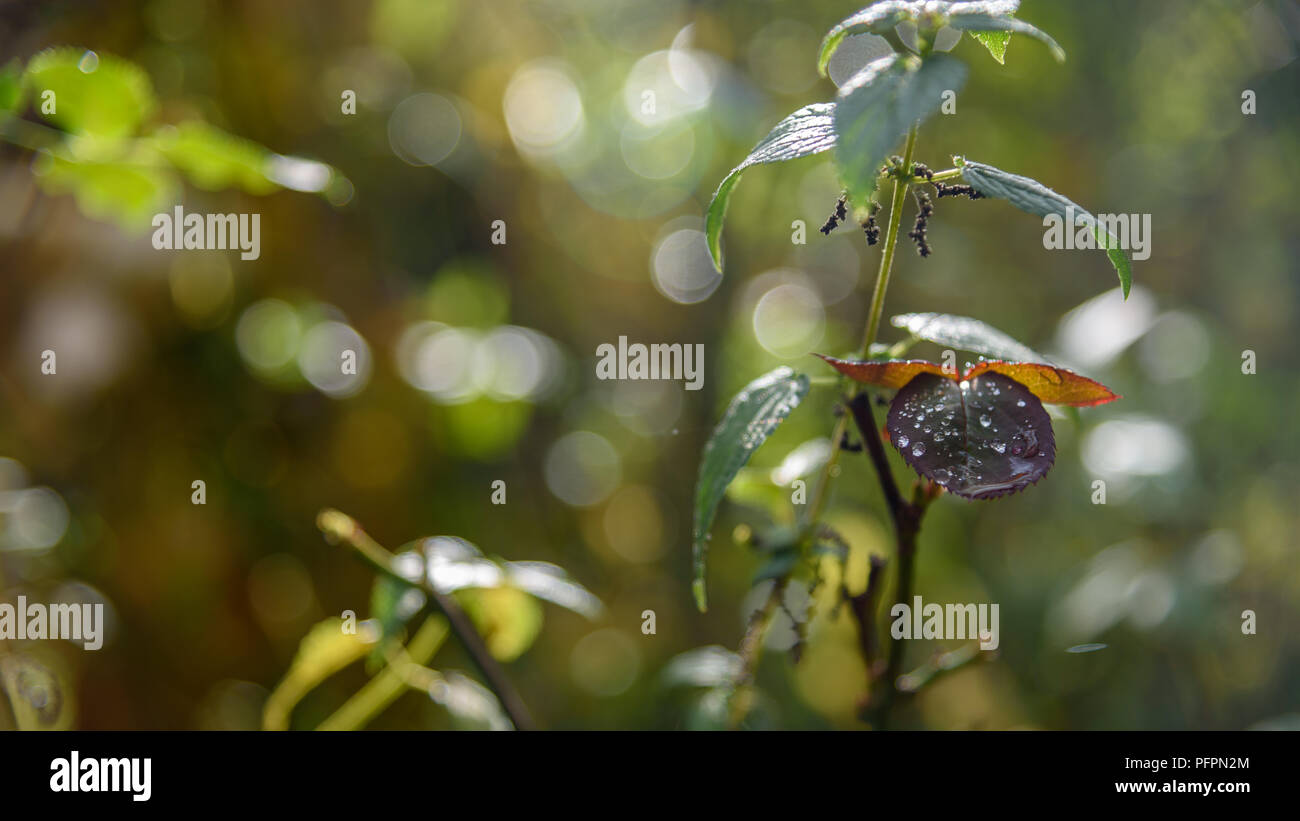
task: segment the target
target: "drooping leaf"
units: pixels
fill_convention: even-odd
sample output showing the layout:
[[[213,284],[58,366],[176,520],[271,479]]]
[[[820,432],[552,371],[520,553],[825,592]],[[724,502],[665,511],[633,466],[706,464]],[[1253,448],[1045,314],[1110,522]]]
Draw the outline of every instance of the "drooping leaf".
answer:
[[[1065,52],[1054,39],[1036,27],[1024,21],[1008,16],[1002,16],[980,13],[953,13],[948,16],[948,25],[959,30],[975,32],[1007,32],[1001,50],[1004,55],[1010,32],[1026,34],[1044,43],[1054,58],[1059,62],[1065,61]],[[999,62],[1003,62],[993,48],[986,43],[990,51]]]
[[[786,161],[823,152],[831,148],[835,141],[833,122],[834,103],[816,103],[797,110],[779,123],[757,144],[747,157],[724,178],[713,196],[706,214],[706,234],[708,247],[716,269],[722,271],[722,257],[720,245],[720,236],[730,196],[744,170],[753,165]]]
[[[1121,397],[1099,382],[1064,369],[1041,363],[1021,362],[984,361],[976,364],[963,375],[962,379],[969,380],[987,372],[999,373],[1009,377],[1023,385],[1043,403],[1060,404],[1076,407],[1091,407],[1109,402]]]
[[[1048,362],[1046,358],[999,330],[981,321],[968,317],[937,313],[910,313],[891,317],[891,325],[906,330],[914,336],[945,346],[1012,362]]]
[[[920,374],[899,391],[891,405],[886,425],[892,442],[913,469],[952,492],[971,499],[991,499],[1021,490],[1043,477],[1054,463],[1055,445],[1051,422],[1040,402],[1026,387],[1001,373],[984,372],[968,380],[959,381],[932,374]]]
[[[261,145],[226,132],[202,121],[188,121],[176,126],[167,126],[154,134],[154,141],[158,149],[174,166],[182,171],[197,187],[211,191],[237,186],[252,194],[263,195],[278,189],[279,185],[269,179],[265,173],[274,154]]]
[[[54,92],[52,113],[41,115],[61,128],[72,133],[108,138],[121,138],[134,134],[140,125],[158,106],[148,75],[135,64],[108,54],[98,55],[93,52],[69,47],[57,47],[40,52],[29,62],[24,79],[34,99],[40,101],[45,90]]]
[[[984,46],[995,60],[1000,64],[1005,64],[1005,56],[1011,37],[1011,31],[969,31],[971,37]]]
[[[1104,249],[1118,275],[1124,297],[1128,297],[1132,280],[1131,265],[1127,251],[1120,247],[1120,241],[1087,210],[1049,188],[1030,178],[1010,173],[985,164],[954,156],[954,163],[961,168],[964,179],[984,196],[1006,199],[1018,208],[1038,216],[1057,215],[1063,219],[1069,230],[1076,226],[1087,226],[1095,238],[1098,246]]]
[[[875,60],[839,88],[834,116],[836,166],[855,206],[864,207],[875,189],[882,164],[912,126],[939,109],[944,91],[958,91],[965,82],[967,68],[961,61],[944,54],[933,55],[923,61],[894,54]]]
[[[857,12],[830,29],[823,41],[818,58],[818,69],[822,76],[826,76],[829,62],[834,53],[846,36],[862,34],[886,34],[901,22],[915,19],[914,4],[903,0],[885,0],[873,4]]]
[[[701,612],[707,609],[705,581],[707,543],[718,505],[731,481],[758,448],[801,401],[809,389],[807,375],[797,374],[788,367],[781,367],[751,382],[734,397],[706,444],[699,468],[694,507],[693,546],[693,594]]]
[[[604,609],[601,600],[570,577],[564,569],[548,562],[532,561],[506,562],[506,578],[510,584],[538,598],[559,605],[591,619],[599,618]]]

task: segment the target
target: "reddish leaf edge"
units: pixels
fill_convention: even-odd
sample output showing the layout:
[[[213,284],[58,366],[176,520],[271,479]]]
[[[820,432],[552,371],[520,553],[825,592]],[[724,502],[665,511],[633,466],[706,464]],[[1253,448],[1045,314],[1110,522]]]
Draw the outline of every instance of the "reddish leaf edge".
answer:
[[[1018,367],[1023,366],[1034,366],[1069,375],[1077,379],[1095,386],[1107,395],[1091,401],[1066,402],[1045,398],[1027,384],[1020,382],[1041,402],[1048,404],[1064,404],[1076,407],[1094,407],[1123,398],[1102,383],[1069,370],[1045,363],[1027,362],[1013,362],[1001,360],[983,360],[959,375],[948,373],[939,364],[925,360],[850,360],[814,353],[818,357],[844,375],[861,383],[896,389],[904,386],[891,384],[888,380],[865,378],[859,375],[864,368],[879,368],[883,374],[892,365],[914,367],[917,371],[902,384],[921,373],[933,373],[958,382],[972,378],[986,371],[1001,372],[996,366]],[[1009,378],[1016,379],[1015,375],[1002,373]]]

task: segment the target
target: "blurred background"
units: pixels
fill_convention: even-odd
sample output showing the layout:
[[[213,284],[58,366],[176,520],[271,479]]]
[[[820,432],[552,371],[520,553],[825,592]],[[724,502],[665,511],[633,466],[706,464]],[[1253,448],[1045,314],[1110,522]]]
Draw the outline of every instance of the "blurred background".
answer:
[[[814,67],[822,33],[856,8],[839,0],[538,0],[167,3],[0,2],[0,64],[61,44],[123,57],[144,69],[160,102],[148,127],[199,118],[278,152],[328,163],[349,181],[326,194],[153,186],[63,194],[26,146],[0,143],[0,601],[103,601],[110,622],[103,650],[45,641],[21,647],[60,680],[67,725],[88,729],[253,728],[311,625],[347,610],[369,613],[372,573],[314,528],[321,507],[341,508],[389,548],[436,533],[458,535],[503,558],[554,561],[606,603],[596,622],[548,605],[536,640],[506,667],[542,727],[604,729],[709,726],[722,672],[764,590],[750,588],[760,557],[731,540],[733,528],[789,517],[789,481],[814,472],[832,422],[833,393],[817,388],[747,467],[714,527],[708,614],[697,614],[689,592],[691,507],[698,454],[727,401],[743,384],[781,364],[828,377],[811,353],[856,349],[879,256],[854,228],[818,235],[839,193],[827,155],[749,170],[733,198],[725,231],[726,276],[710,266],[700,218],[716,184],[781,117],[836,90]],[[972,69],[953,115],[935,115],[922,130],[916,158],[939,170],[957,153],[1038,179],[1095,212],[1152,214],[1151,259],[1134,263],[1134,293],[1123,303],[1102,253],[1044,251],[1041,221],[998,201],[937,200],[927,260],[902,239],[885,312],[938,311],[978,317],[1112,387],[1124,400],[1057,420],[1058,461],[1045,481],[998,504],[940,498],[922,530],[915,592],[932,602],[999,602],[1002,640],[997,658],[947,676],[901,709],[895,727],[1090,729],[1300,727],[1300,508],[1297,232],[1297,6],[1284,0],[1025,1],[1018,15],[1054,35],[1069,55],[1059,66],[1037,42],[1013,37],[1003,68],[968,37],[952,48]],[[819,606],[797,666],[789,615],[773,630],[758,678],[763,695],[748,726],[851,729],[865,677],[848,611]],[[180,203],[190,212],[261,213],[261,256],[153,250],[147,216]],[[866,459],[848,453],[827,517],[852,543],[845,582],[860,591],[869,553],[890,554],[889,528]],[[595,348],[622,336],[630,341],[704,344],[704,390],[672,382],[598,381]],[[356,663],[309,692],[291,726],[315,727],[369,677]],[[386,729],[450,726],[433,700],[409,692],[369,725]],[[841,82],[881,48],[862,36],[846,42],[830,66]],[[337,374],[338,350],[358,351],[357,374]],[[451,645],[431,665],[473,670]],[[910,645],[908,668],[948,643]],[[830,605],[840,570],[832,565],[818,601]],[[58,351],[57,377],[40,372],[45,349]],[[493,481],[506,482],[507,505],[489,503]],[[1257,614],[1257,634],[1242,635],[1243,610]],[[206,505],[191,504],[194,480],[206,482]],[[1095,479],[1106,481],[1106,505],[1092,504]],[[1242,114],[1244,90],[1254,91],[1258,113]],[[1244,350],[1254,351],[1258,373],[1242,374]],[[343,91],[355,91],[356,114],[342,113]],[[644,610],[655,611],[656,633],[642,633]]]

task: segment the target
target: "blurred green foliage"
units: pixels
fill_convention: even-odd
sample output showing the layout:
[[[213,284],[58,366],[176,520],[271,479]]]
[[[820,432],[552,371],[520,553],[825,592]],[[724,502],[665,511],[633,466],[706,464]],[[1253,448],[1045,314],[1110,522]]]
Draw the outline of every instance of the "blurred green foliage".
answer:
[[[726,539],[733,526],[769,517],[747,494],[788,500],[771,473],[795,447],[825,436],[834,398],[817,387],[747,465],[713,532],[709,614],[697,615],[690,594],[690,513],[698,453],[729,398],[757,375],[787,364],[816,378],[830,374],[806,352],[848,353],[859,341],[876,257],[853,230],[792,245],[793,220],[820,226],[840,193],[824,157],[749,173],[730,203],[726,277],[713,279],[701,219],[716,182],[786,113],[834,93],[814,65],[820,33],[853,9],[840,2],[582,0],[273,4],[147,1],[99,7],[65,1],[0,8],[0,530],[0,599],[96,598],[110,605],[109,641],[96,653],[65,643],[15,648],[60,678],[70,721],[83,728],[254,728],[312,626],[349,610],[368,614],[374,576],[315,532],[316,511],[338,505],[388,545],[422,534],[458,533],[492,553],[558,563],[608,605],[599,623],[551,608],[530,647],[504,664],[542,727],[716,727],[729,655],[763,592],[750,587],[764,556]],[[1295,725],[1300,677],[1300,576],[1296,570],[1300,387],[1295,186],[1300,145],[1295,6],[1278,0],[1025,1],[1021,15],[1057,37],[1069,62],[1012,37],[1001,67],[965,38],[953,47],[971,66],[954,115],[936,115],[916,154],[933,168],[960,152],[1044,181],[1090,207],[1153,214],[1153,256],[1139,266],[1129,307],[1070,313],[1114,282],[1094,253],[1046,252],[1040,225],[996,201],[938,202],[926,260],[901,247],[886,309],[975,315],[1046,354],[1067,355],[1125,398],[1072,421],[1057,419],[1058,463],[1045,482],[993,507],[944,497],[931,506],[921,535],[916,588],[929,601],[1000,602],[1003,640],[997,657],[942,677],[901,708],[898,727],[1223,728]],[[889,554],[888,526],[865,458],[845,459],[827,519],[852,547],[845,565],[826,555],[816,620],[776,626],[759,675],[760,695],[747,727],[853,728],[864,677],[850,615],[832,607],[840,584],[861,591],[869,556]],[[364,687],[392,701],[370,727],[453,727],[448,710],[367,670],[365,653],[302,697],[290,726],[316,727]],[[262,257],[153,251],[142,221],[183,201],[187,211],[262,214]],[[594,349],[618,338],[706,345],[705,390],[594,379]],[[93,49],[104,86],[139,109],[93,106],[45,120],[36,88],[15,74],[61,43]],[[304,166],[264,165],[275,151],[338,168],[316,198],[280,189]],[[329,382],[319,353],[365,342],[364,380]],[[437,670],[473,668],[433,627],[422,638]],[[448,678],[442,699],[481,704],[472,682]],[[920,665],[945,642],[914,642],[908,667]],[[864,60],[868,44],[848,39],[836,60]],[[39,371],[45,349],[58,351],[58,377]],[[809,639],[797,665],[784,653],[802,631]],[[81,48],[47,68],[55,85]],[[1093,505],[1093,480],[1105,477],[1107,504]],[[509,488],[504,507],[489,502],[494,480]],[[1240,632],[1245,609],[1258,614],[1256,635]],[[206,481],[206,505],[190,504],[196,479]],[[341,110],[343,90],[356,91],[356,115]],[[1243,350],[1257,355],[1257,373],[1242,374]],[[509,227],[505,245],[492,243],[494,220]],[[1257,113],[1242,114],[1243,91],[1255,93]],[[939,349],[921,343],[914,355],[939,361]]]

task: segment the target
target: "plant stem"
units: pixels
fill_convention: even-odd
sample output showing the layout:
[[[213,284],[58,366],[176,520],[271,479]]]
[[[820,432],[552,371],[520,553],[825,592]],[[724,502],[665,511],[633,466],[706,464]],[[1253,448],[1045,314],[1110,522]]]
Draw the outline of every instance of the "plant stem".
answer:
[[[885,295],[890,278],[901,220],[901,209],[910,184],[902,179],[895,179],[891,202],[889,219],[880,266],[873,293],[866,330],[859,352],[858,359],[866,359],[878,333]],[[917,136],[917,126],[913,125],[909,131],[904,151],[902,174],[910,177],[913,157]]]
[[[425,578],[413,580],[398,573],[394,568],[391,554],[376,542],[350,517],[336,510],[324,510],[317,517],[318,528],[329,538],[347,543],[369,565],[376,571],[421,590],[446,618],[451,630],[469,654],[515,727],[521,730],[533,729],[532,719],[525,705],[498,663],[492,656],[467,615],[453,597],[438,590]]]
[[[747,690],[753,679],[761,652],[763,638],[784,592],[785,579],[779,579],[761,610],[752,618],[740,644],[742,669],[732,694],[731,727],[737,726],[748,706]],[[879,329],[885,294],[890,277],[901,221],[901,211],[910,182],[901,178],[895,180],[884,247],[873,294],[869,317],[858,358],[865,359]],[[829,497],[829,485],[836,475],[841,447],[849,422],[846,416],[837,421],[832,433],[831,451],[821,473],[805,518],[799,532],[798,547],[801,553],[810,547]],[[910,176],[918,129],[913,124],[906,139],[902,176]],[[853,395],[857,395],[862,389],[854,382]]]
[[[406,685],[401,672],[386,666],[367,683],[315,729],[324,731],[356,730],[365,726],[405,691]],[[447,621],[439,615],[431,615],[425,620],[407,645],[405,653],[412,663],[423,665],[431,660],[443,643],[448,633]]]

